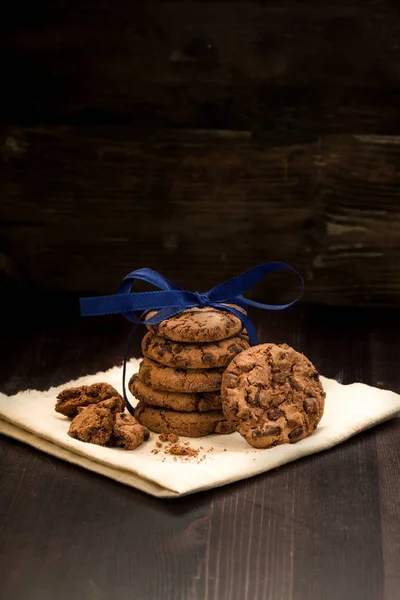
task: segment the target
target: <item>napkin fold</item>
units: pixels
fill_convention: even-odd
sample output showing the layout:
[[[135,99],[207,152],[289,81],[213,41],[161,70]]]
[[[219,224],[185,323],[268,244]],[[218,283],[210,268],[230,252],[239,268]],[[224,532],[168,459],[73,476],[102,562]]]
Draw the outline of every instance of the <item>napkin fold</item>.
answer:
[[[54,411],[57,394],[64,388],[104,381],[112,385],[121,393],[122,367],[115,367],[107,371],[89,375],[43,392],[35,390],[24,391],[12,396],[0,395],[0,433],[19,440],[47,453],[158,497],[173,498],[220,486],[265,472],[308,455],[328,449],[362,431],[400,414],[400,395],[388,390],[382,390],[359,383],[343,385],[334,380],[320,377],[326,393],[325,411],[319,426],[309,437],[294,444],[277,446],[268,450],[252,449],[238,433],[223,436],[213,435],[190,440],[190,446],[198,450],[203,460],[187,459],[154,452],[158,436],[152,433],[150,440],[133,451],[87,444],[68,436],[69,420]],[[139,361],[131,360],[126,368],[129,374],[138,371]]]

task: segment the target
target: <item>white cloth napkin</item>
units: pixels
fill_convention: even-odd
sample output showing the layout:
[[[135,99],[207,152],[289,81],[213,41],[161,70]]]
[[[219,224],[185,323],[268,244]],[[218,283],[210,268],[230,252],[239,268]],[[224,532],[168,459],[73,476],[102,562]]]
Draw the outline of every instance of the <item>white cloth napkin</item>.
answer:
[[[205,459],[199,463],[194,460],[185,463],[178,457],[152,453],[158,438],[156,434],[134,451],[103,447],[78,441],[68,436],[69,420],[54,411],[57,394],[64,388],[102,381],[106,381],[121,391],[122,367],[116,367],[111,370],[80,378],[44,392],[29,390],[13,396],[0,395],[0,432],[30,445],[40,450],[158,497],[176,497],[223,485],[261,473],[310,454],[325,450],[366,429],[400,414],[400,395],[390,391],[382,390],[359,383],[342,385],[333,380],[321,377],[327,395],[324,415],[316,431],[309,437],[291,445],[283,445],[267,450],[252,449],[238,433],[223,436],[213,435],[204,438],[190,439],[190,446],[197,449],[202,447],[201,454]],[[131,360],[126,371],[130,374],[138,370],[139,361]]]

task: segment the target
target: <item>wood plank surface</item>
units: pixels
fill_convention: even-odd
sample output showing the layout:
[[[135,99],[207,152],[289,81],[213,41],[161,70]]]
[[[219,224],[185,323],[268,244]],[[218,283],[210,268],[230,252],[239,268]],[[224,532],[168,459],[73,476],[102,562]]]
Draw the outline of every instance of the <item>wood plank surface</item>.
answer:
[[[228,129],[256,131],[285,131],[294,129],[319,132],[390,134],[399,130],[398,96],[400,87],[400,15],[396,3],[390,1],[336,0],[327,4],[313,0],[269,1],[159,1],[48,2],[42,0],[22,10],[18,2],[11,4],[2,20],[2,121],[42,122],[117,123],[152,129],[162,127]]]
[[[396,419],[366,432],[329,451],[297,461],[269,473],[222,488],[171,501],[154,499],[7,439],[1,439],[0,540],[0,573],[5,600],[96,599],[136,597],[142,600],[220,600],[337,600],[397,600],[400,575],[400,526],[399,491],[400,421]],[[308,355],[321,372],[344,383],[361,381],[400,392],[397,361],[398,328],[394,327],[395,311],[329,309],[303,305],[281,313],[253,315],[261,341],[287,342]],[[1,390],[11,394],[28,387],[46,388],[82,374],[108,368],[122,359],[129,326],[120,318],[71,320],[66,310],[64,324],[21,322],[19,327],[4,326],[1,368]]]

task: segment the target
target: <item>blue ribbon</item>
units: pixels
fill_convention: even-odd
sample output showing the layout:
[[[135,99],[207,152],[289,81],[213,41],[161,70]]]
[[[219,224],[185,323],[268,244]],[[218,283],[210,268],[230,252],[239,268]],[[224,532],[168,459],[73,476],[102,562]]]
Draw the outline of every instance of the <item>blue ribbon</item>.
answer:
[[[110,314],[121,314],[128,320],[136,324],[155,325],[184,311],[189,308],[210,306],[216,309],[231,312],[241,320],[249,336],[250,345],[256,345],[258,341],[254,325],[247,315],[236,308],[226,304],[233,304],[245,309],[249,306],[260,308],[264,310],[283,310],[295,304],[302,296],[304,289],[304,281],[300,274],[291,266],[282,262],[273,262],[260,265],[231,279],[213,288],[205,293],[191,292],[184,290],[158,273],[148,268],[144,268],[133,271],[124,278],[115,295],[86,298],[80,299],[81,316],[96,316]],[[301,282],[301,292],[295,300],[287,304],[273,305],[256,302],[242,296],[270,273],[284,269],[292,271],[297,274]],[[154,285],[160,291],[142,292],[132,292],[132,287],[137,279]],[[130,405],[125,392],[126,354],[124,363],[123,380],[124,397],[129,410],[133,415],[133,409]],[[146,312],[157,309],[157,314],[151,318],[145,319]],[[136,313],[142,313],[139,318]]]

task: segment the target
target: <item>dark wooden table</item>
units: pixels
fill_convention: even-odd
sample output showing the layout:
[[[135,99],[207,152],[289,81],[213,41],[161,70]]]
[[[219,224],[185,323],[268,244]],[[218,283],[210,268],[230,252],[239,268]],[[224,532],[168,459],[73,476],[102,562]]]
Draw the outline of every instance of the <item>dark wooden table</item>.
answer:
[[[322,600],[398,600],[400,594],[400,419],[395,419],[362,434],[333,449],[239,483],[176,500],[159,500],[68,464],[9,439],[1,438],[0,539],[1,598],[5,600],[128,600]],[[393,324],[396,315],[388,311],[331,309],[299,306],[283,313],[255,314],[261,341],[285,341],[307,354],[323,374],[345,382],[360,381],[399,392],[398,331]],[[11,394],[29,387],[47,388],[84,374],[106,369],[122,359],[128,326],[121,318],[68,319],[61,325],[55,320],[31,325],[22,321],[17,332],[3,328],[3,352],[0,367],[1,391]]]

